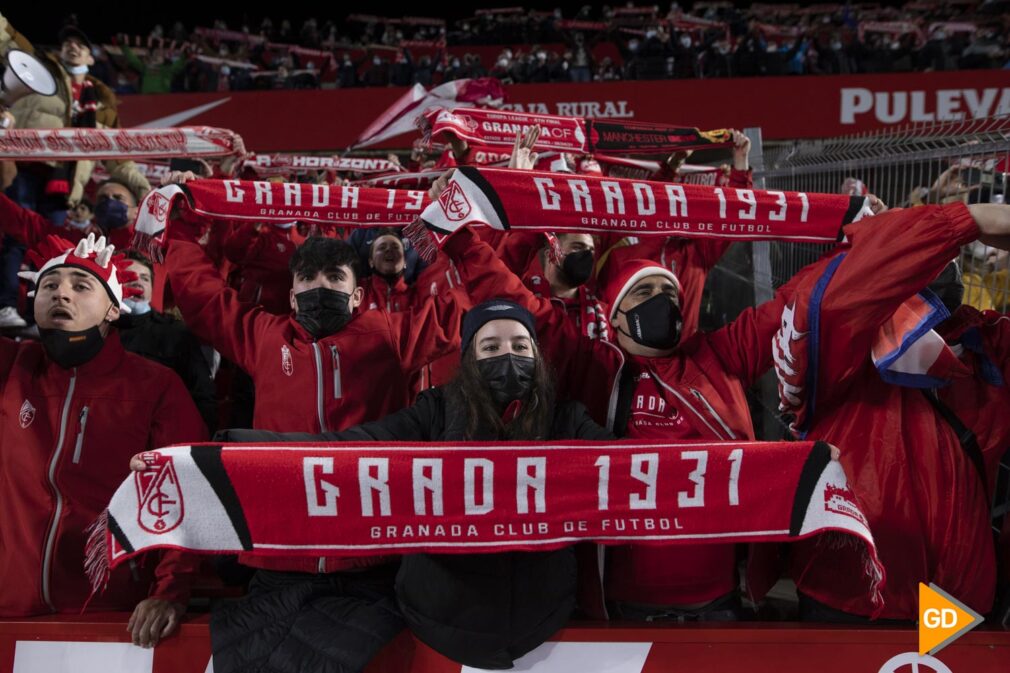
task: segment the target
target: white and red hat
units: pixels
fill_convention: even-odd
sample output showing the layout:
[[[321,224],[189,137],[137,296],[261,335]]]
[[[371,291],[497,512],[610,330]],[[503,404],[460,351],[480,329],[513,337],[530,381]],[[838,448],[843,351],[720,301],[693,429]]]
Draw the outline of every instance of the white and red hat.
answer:
[[[124,298],[138,296],[144,293],[138,288],[124,287],[124,284],[136,279],[136,274],[127,269],[131,262],[122,255],[114,256],[115,246],[107,243],[103,235],[96,240],[93,233],[76,244],[55,235],[49,235],[29,252],[26,257],[40,270],[36,272],[19,272],[19,277],[35,283],[51,270],[62,267],[73,267],[87,272],[98,278],[115,304],[123,313],[130,313],[130,307],[122,302]],[[36,294],[32,290],[27,296],[32,297]]]
[[[652,260],[634,257],[639,253],[632,245],[612,250],[602,271],[600,284],[601,298],[610,308],[609,320],[613,321],[621,302],[634,285],[647,277],[656,275],[665,277],[674,283],[679,293],[682,287],[675,274],[669,269]]]

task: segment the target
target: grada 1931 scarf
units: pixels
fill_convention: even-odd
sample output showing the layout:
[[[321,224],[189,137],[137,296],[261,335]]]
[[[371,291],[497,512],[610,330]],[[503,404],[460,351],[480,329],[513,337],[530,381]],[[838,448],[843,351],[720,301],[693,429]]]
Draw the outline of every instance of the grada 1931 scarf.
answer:
[[[839,463],[831,459],[828,444],[804,442],[685,443],[576,441],[551,443],[519,442],[203,445],[172,447],[143,455],[149,469],[131,474],[116,491],[106,511],[90,529],[86,568],[96,590],[102,587],[111,568],[145,551],[163,548],[213,554],[244,552],[253,555],[359,556],[398,553],[486,553],[553,549],[589,540],[604,544],[697,544],[707,542],[787,542],[825,534],[863,548],[865,565],[852,572],[867,572],[867,593],[878,603],[884,576],[869,529]]]

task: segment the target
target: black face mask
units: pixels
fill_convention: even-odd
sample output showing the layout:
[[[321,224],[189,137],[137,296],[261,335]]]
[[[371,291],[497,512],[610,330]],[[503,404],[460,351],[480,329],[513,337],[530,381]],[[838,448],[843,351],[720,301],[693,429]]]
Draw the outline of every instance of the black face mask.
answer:
[[[679,342],[682,326],[682,315],[679,308],[668,294],[659,294],[645,301],[628,311],[618,311],[624,313],[629,332],[624,333],[641,346],[658,349],[667,349],[675,347]]]
[[[593,250],[582,250],[580,251],[568,253],[562,261],[561,270],[563,276],[569,286],[574,287],[582,285],[589,280],[592,273],[594,260]]]
[[[950,262],[933,282],[926,287],[938,297],[952,315],[962,303],[964,295],[964,288],[961,271],[957,262]]]
[[[488,386],[493,400],[501,409],[514,400],[521,399],[528,393],[532,386],[535,372],[535,358],[519,356],[509,353],[504,355],[478,360],[477,367],[482,377]]]
[[[295,320],[310,333],[315,339],[321,339],[333,334],[343,328],[350,320],[352,316],[349,305],[350,295],[346,293],[323,287],[318,287],[294,295],[298,308]]]
[[[79,331],[71,331],[54,328],[39,328],[40,339],[47,356],[61,367],[67,369],[79,366],[93,359],[101,350],[104,344],[104,339],[97,325],[85,330]]]

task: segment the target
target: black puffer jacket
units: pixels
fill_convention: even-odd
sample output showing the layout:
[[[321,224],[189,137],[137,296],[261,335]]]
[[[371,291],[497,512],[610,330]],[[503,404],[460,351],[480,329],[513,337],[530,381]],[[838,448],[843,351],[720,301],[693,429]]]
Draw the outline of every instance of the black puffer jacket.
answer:
[[[545,641],[568,621],[576,601],[576,562],[572,547],[555,551],[464,555],[415,554],[404,557],[396,581],[397,600],[408,624],[418,638],[447,657],[468,666],[490,669],[512,668],[513,661]],[[342,432],[313,435],[298,433],[280,434],[246,430],[234,430],[219,434],[219,440],[232,442],[293,441],[451,441],[464,439],[465,419],[460,411],[463,407],[444,387],[421,392],[414,405],[376,422],[363,424]],[[613,440],[613,436],[591,419],[582,403],[570,402],[557,404],[550,439]],[[477,437],[484,441],[495,437]]]

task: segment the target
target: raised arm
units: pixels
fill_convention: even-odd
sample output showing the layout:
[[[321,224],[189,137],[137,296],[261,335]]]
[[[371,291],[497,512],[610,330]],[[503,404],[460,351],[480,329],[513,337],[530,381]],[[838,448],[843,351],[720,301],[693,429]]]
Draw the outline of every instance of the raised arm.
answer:
[[[173,236],[169,244],[165,262],[174,296],[188,326],[199,339],[210,344],[224,356],[247,371],[254,369],[257,341],[262,332],[273,327],[283,319],[269,314],[259,307],[240,301],[237,292],[228,286],[203,249],[196,241],[196,231],[190,226],[173,222]]]

